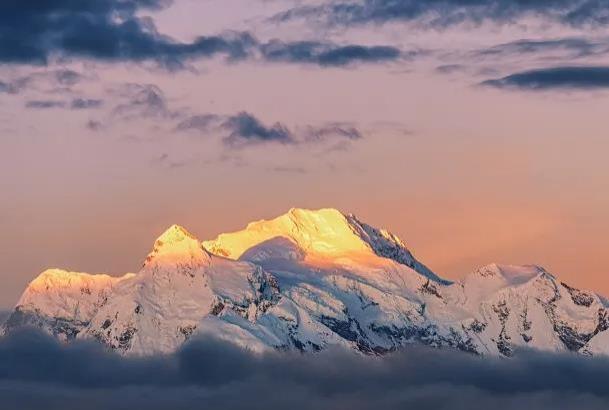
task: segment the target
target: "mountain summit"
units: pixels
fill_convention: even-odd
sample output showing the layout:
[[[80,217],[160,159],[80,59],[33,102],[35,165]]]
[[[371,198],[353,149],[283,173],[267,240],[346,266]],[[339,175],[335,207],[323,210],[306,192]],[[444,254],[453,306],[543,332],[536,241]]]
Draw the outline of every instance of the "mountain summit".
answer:
[[[145,261],[144,266],[154,263],[167,263],[172,264],[179,261],[188,262],[198,261],[199,263],[209,259],[209,255],[203,249],[199,240],[184,228],[177,225],[173,225],[155,240],[153,249],[147,257]]]
[[[477,270],[458,283],[444,280],[416,259],[397,236],[362,222],[357,217],[331,209],[313,210],[294,209],[272,220],[253,222],[241,231],[222,234],[215,239],[202,242],[183,228],[174,224],[157,239],[140,272],[117,278],[56,270],[45,271],[28,286],[2,331],[7,332],[24,325],[35,325],[63,340],[94,339],[124,354],[145,355],[172,352],[194,334],[209,333],[252,350],[287,349],[315,351],[334,345],[342,345],[365,353],[381,354],[413,344],[455,348],[472,353],[511,356],[519,346],[554,351],[566,350],[588,354],[609,354],[609,316],[605,300],[593,293],[575,289],[538,266],[515,266],[492,264]]]
[[[242,259],[260,261],[263,256],[255,250],[275,251],[271,254],[276,257],[282,254],[292,257],[295,251],[304,258],[320,261],[334,261],[347,259],[374,262],[379,262],[379,258],[387,258],[410,267],[419,273],[439,281],[440,279],[430,270],[415,259],[398,237],[385,230],[379,230],[359,221],[353,214],[345,215],[335,209],[329,208],[317,210],[310,210],[293,208],[288,213],[269,221],[263,220],[251,223],[243,230],[238,232],[222,234],[214,240],[203,242],[203,247],[212,253],[234,259]]]

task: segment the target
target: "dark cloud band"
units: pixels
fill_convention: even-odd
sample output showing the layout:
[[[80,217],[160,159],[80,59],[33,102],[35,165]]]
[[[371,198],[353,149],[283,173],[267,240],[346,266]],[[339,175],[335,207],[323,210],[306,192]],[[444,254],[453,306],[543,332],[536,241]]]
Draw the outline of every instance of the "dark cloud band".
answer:
[[[419,22],[435,27],[446,27],[465,22],[474,23],[489,21],[505,23],[514,22],[520,18],[529,16],[540,17],[572,26],[593,25],[603,25],[609,22],[609,0],[563,0],[541,1],[504,0],[358,0],[339,0],[319,6],[300,6],[284,12],[274,17],[275,22],[300,18],[321,19],[332,25],[342,25],[381,24],[389,22]]]
[[[609,362],[606,358],[524,352],[509,360],[487,357],[479,357],[457,352],[413,347],[384,357],[366,357],[338,349],[307,355],[286,352],[250,353],[236,348],[228,342],[211,339],[192,340],[176,354],[146,358],[125,358],[108,352],[95,344],[79,342],[66,346],[38,333],[23,331],[0,340],[0,393],[4,410],[87,408],[92,409],[166,409],[221,408],[225,410],[290,408],[295,410],[314,409],[402,409],[406,408],[463,410],[472,408],[558,410],[581,408],[592,410],[608,408],[609,398],[606,381],[609,376]]]
[[[529,90],[579,89],[583,90],[600,89],[604,89],[609,88],[609,66],[577,66],[573,67],[556,67],[530,70],[512,74],[502,78],[484,81],[482,85],[498,88],[513,88]]]
[[[307,126],[302,129],[293,130],[279,121],[269,126],[250,113],[244,111],[236,114],[227,116],[212,114],[206,114],[190,116],[179,123],[176,128],[177,131],[195,131],[206,134],[213,134],[217,133],[224,134],[223,140],[226,145],[232,147],[239,147],[261,143],[276,143],[284,145],[291,145],[313,143],[322,143],[329,140],[344,140],[349,141],[364,138],[363,133],[353,124],[340,122],[325,124],[321,126]]]
[[[287,43],[275,40],[265,44],[260,47],[264,59],[268,61],[275,61],[308,64],[315,64],[321,66],[344,66],[356,63],[393,61],[398,60],[401,56],[401,51],[395,47],[383,46],[368,46],[354,45],[336,46],[328,43],[312,42],[295,42]]]
[[[227,32],[220,35],[202,36],[189,43],[178,42],[158,32],[152,20],[139,16],[138,11],[159,9],[167,5],[167,0],[57,0],[26,2],[9,0],[0,3],[0,63],[45,64],[52,58],[85,58],[106,61],[127,61],[134,62],[153,61],[170,68],[181,67],[187,60],[223,56],[232,61],[241,60],[259,55],[266,61],[278,61],[326,66],[342,66],[358,63],[379,63],[398,60],[401,56],[400,49],[388,46],[338,45],[316,42],[301,42],[285,43],[277,41],[262,44],[248,32]]]

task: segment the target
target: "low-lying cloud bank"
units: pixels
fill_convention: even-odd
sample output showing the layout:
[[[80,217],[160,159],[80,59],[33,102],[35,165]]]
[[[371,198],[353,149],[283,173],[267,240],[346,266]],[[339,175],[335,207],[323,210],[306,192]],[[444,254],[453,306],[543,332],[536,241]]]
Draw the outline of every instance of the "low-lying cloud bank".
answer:
[[[561,410],[574,408],[605,409],[609,404],[609,390],[605,387],[609,374],[609,359],[522,352],[514,359],[476,357],[461,353],[413,347],[383,358],[364,357],[342,350],[332,350],[310,355],[276,352],[258,355],[241,350],[225,342],[209,339],[193,340],[173,356],[148,358],[124,358],[105,351],[98,345],[81,342],[65,346],[33,330],[25,330],[0,340],[0,393],[2,409],[135,409],[166,409],[219,408],[225,409],[343,409],[452,409],[491,408],[495,410],[525,408]]]

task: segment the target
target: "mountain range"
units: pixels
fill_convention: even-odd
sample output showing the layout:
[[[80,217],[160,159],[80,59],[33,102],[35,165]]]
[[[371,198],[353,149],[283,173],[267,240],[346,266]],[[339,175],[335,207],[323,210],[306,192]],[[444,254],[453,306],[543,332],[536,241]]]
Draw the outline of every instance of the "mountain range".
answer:
[[[250,223],[244,230],[220,235],[215,239],[202,242],[180,226],[173,225],[156,240],[140,271],[119,277],[51,269],[42,273],[28,285],[2,329],[5,334],[24,326],[35,326],[64,341],[94,339],[124,355],[150,355],[173,352],[194,335],[210,335],[251,350],[282,349],[312,352],[336,345],[343,346],[368,354],[382,354],[414,344],[452,348],[476,354],[511,356],[519,348],[525,347],[549,351],[570,351],[590,355],[609,355],[609,302],[599,295],[570,286],[539,266],[487,265],[456,281],[447,281],[417,260],[397,236],[362,222],[356,216],[333,209],[310,210],[293,209],[278,218]]]

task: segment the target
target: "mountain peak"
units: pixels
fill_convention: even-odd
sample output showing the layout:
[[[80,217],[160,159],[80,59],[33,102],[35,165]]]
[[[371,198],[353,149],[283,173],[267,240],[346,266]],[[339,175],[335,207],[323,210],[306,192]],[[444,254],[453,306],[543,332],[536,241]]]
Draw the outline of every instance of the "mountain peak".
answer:
[[[307,217],[318,216],[316,217],[329,218],[339,220],[346,218],[342,212],[335,208],[326,208],[312,209],[300,208],[292,207],[287,213],[287,215],[290,215],[295,218]]]
[[[193,235],[183,227],[179,225],[174,224],[167,229],[162,235],[157,238],[157,242],[161,241],[161,242],[170,244],[173,243],[177,243],[185,240],[192,239],[196,240],[196,237]]]
[[[116,279],[104,274],[92,275],[86,273],[74,272],[56,268],[50,268],[41,273],[29,284],[28,289],[35,292],[44,292],[55,288],[70,287],[79,287],[83,281],[95,280],[98,283],[110,283]]]
[[[357,261],[375,262],[384,257],[404,265],[435,281],[442,281],[432,271],[416,260],[398,237],[383,229],[379,230],[358,220],[352,213],[347,215],[334,208],[324,208],[315,210],[292,208],[285,214],[271,220],[262,220],[248,224],[245,230],[220,235],[215,240],[203,242],[203,247],[210,252],[233,259],[238,259],[248,255],[256,255],[257,260],[262,254],[271,255],[284,255],[290,258],[305,255],[311,257],[331,260],[343,257],[347,257]],[[256,252],[262,247],[264,253]]]
[[[307,254],[326,255],[333,255],[354,252],[364,252],[370,249],[355,232],[346,216],[336,209],[329,208],[314,210],[292,208],[286,213],[274,219],[257,221],[248,224],[245,230],[233,233],[221,234],[216,240],[203,242],[203,247],[211,252],[234,259],[237,259],[249,249],[264,242],[280,237],[286,238],[292,241]]]
[[[186,259],[206,259],[206,254],[197,238],[182,226],[173,224],[156,239],[152,252],[147,257],[144,265],[149,264],[152,260],[159,261],[174,262]]]
[[[479,284],[482,286],[516,286],[524,284],[532,280],[541,275],[545,275],[548,277],[555,278],[543,268],[537,265],[511,265],[495,263],[491,263],[478,269],[466,277],[464,281],[470,285]]]

